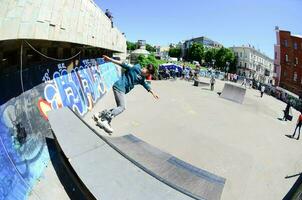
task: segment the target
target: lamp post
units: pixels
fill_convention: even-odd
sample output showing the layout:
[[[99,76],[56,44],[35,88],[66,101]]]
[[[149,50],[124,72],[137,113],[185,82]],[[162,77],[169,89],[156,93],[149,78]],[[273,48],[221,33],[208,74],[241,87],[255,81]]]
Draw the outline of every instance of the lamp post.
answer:
[[[213,68],[215,68],[215,64],[216,60],[214,59],[212,59]]]
[[[227,60],[226,65],[225,72],[228,72],[229,70],[230,61],[229,63]]]

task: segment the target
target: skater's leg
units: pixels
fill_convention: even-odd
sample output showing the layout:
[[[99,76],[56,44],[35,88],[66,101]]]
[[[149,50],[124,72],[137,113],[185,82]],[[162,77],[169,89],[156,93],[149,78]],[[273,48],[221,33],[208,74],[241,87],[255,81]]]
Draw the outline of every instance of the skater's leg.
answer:
[[[292,137],[294,137],[298,128],[298,125],[297,125],[293,134]]]
[[[296,127],[299,127],[299,131],[298,135],[297,140],[299,140],[301,128],[301,124],[298,126]]]
[[[115,99],[117,106],[117,107],[110,110],[110,111],[114,118],[115,117],[121,113],[126,109],[125,98],[125,94],[122,92],[119,91],[115,89],[113,90]]]

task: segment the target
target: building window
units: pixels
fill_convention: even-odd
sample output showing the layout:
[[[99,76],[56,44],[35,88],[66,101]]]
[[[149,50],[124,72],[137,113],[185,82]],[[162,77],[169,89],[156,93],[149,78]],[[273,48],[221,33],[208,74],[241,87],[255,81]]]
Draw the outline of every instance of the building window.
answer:
[[[285,57],[285,61],[288,62],[288,55],[286,53]]]
[[[277,59],[277,52],[275,52],[275,59]]]
[[[298,49],[298,45],[295,41],[294,43],[294,49],[297,50]]]
[[[245,68],[247,68],[247,63],[245,63]]]
[[[242,52],[240,52],[240,57],[242,57]]]
[[[288,47],[288,41],[286,39],[284,42],[285,47]]]
[[[293,79],[296,83],[297,79],[297,73],[295,71],[294,73]]]
[[[242,62],[240,62],[239,66],[242,67]]]
[[[295,64],[298,65],[298,58],[296,56],[295,60]]]

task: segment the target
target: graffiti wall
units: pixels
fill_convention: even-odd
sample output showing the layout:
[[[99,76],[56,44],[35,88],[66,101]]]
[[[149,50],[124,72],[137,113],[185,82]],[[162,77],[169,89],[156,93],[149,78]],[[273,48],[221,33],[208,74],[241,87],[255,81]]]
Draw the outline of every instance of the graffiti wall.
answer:
[[[49,160],[49,153],[45,141],[45,137],[51,136],[50,127],[47,120],[47,112],[50,110],[68,106],[80,115],[84,116],[110,89],[114,83],[119,77],[118,71],[113,63],[104,63],[102,59],[91,59],[68,63],[59,63],[55,66],[50,67],[48,66],[39,67],[40,70],[31,76],[34,79],[40,78],[40,80],[31,80],[30,84],[35,83],[33,88],[29,88],[26,81],[24,83],[27,90],[19,95],[7,101],[0,106],[0,200],[21,199],[26,199],[35,183],[42,173]],[[30,79],[30,76],[24,79],[26,80]],[[40,77],[36,74],[40,72]],[[10,88],[10,85],[5,86]]]

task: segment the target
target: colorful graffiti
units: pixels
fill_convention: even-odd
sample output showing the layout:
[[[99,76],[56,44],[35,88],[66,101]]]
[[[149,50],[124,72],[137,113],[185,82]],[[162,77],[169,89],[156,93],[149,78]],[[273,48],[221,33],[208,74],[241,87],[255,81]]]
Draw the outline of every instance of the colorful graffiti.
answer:
[[[49,66],[37,67],[40,71],[40,82],[37,80],[26,82],[35,86],[25,85],[27,91],[16,97],[9,100],[0,106],[0,200],[20,199],[22,200],[27,198],[35,183],[44,171],[45,167],[49,161],[49,151],[44,138],[51,136],[50,126],[47,120],[47,112],[51,110],[66,106],[71,108],[82,116],[90,110],[110,89],[114,83],[119,77],[118,71],[115,65],[111,63],[106,63],[101,59],[89,59],[75,62],[77,63],[70,66],[70,63],[60,63],[55,67],[49,68]],[[9,95],[3,96],[0,93],[1,99],[5,99]],[[18,94],[19,89],[15,88],[16,94]]]
[[[59,71],[56,71],[53,75],[53,79],[50,81],[46,80],[46,84],[44,92],[44,96],[46,101],[50,103],[51,109],[57,109],[61,107],[69,107],[82,116],[86,113],[93,108],[94,104],[107,92],[118,78],[118,72],[114,64],[110,63],[99,64],[96,62],[91,62],[91,60],[83,60],[84,66],[77,67],[71,70],[70,74],[65,66],[61,66]],[[42,115],[47,115],[44,111]]]

